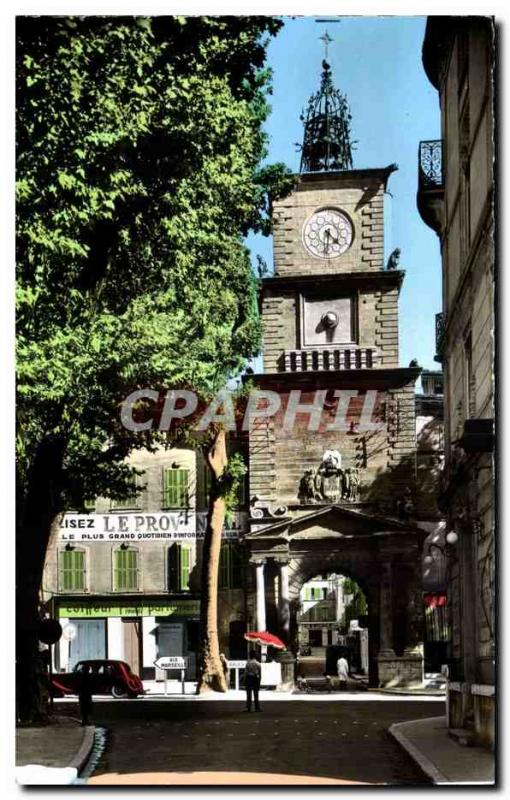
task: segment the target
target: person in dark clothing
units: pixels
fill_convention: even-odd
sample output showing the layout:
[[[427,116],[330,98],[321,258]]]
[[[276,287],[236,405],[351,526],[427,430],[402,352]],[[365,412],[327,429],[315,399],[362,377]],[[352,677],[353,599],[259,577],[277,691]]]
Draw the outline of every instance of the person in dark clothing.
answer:
[[[90,672],[86,667],[82,672],[79,678],[78,693],[81,720],[81,725],[84,726],[88,725],[92,709],[93,681],[93,677]]]
[[[228,661],[224,653],[220,653],[220,658],[227,687],[229,686],[230,679]]]
[[[246,711],[250,713],[252,702],[252,694],[254,699],[255,711],[261,711],[259,704],[259,693],[261,677],[261,665],[256,656],[256,652],[252,650],[249,655],[249,658],[246,664],[245,675],[245,682],[247,697],[247,706]]]

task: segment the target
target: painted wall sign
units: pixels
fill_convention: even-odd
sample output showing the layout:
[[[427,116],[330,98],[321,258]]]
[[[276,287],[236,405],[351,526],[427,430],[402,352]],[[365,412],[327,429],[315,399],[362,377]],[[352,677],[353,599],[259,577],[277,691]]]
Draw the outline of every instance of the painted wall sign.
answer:
[[[87,514],[67,513],[63,515],[59,528],[59,541],[64,541],[97,542],[177,540],[202,539],[205,535],[207,512],[181,511],[179,512],[129,513]],[[224,539],[238,539],[242,532],[248,529],[246,512],[236,512],[230,522],[225,525],[223,535]]]
[[[103,617],[109,617],[170,616],[175,615],[198,618],[200,613],[200,600],[179,600],[169,603],[155,603],[142,602],[131,605],[121,605],[95,602],[85,603],[81,601],[74,603],[67,601],[65,605],[59,607],[58,612],[60,618]]]

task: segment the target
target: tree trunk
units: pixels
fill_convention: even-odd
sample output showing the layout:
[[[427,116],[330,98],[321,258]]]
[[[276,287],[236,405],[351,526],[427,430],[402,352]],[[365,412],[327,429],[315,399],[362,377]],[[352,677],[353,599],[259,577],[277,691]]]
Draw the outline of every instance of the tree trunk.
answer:
[[[226,504],[219,492],[219,479],[228,464],[226,445],[226,433],[221,429],[216,436],[206,456],[208,466],[212,472],[213,478],[209,502],[208,514],[202,561],[202,587],[200,616],[201,628],[201,636],[199,660],[199,672],[197,690],[198,694],[210,691],[227,692],[227,684],[220,658],[218,634],[218,580],[220,553],[222,534],[225,518]]]
[[[47,547],[51,533],[52,522],[60,509],[61,472],[64,444],[61,440],[45,439],[39,446],[29,475],[26,489],[18,504],[18,516],[16,530],[16,705],[17,721],[25,723],[40,723],[46,721],[48,714],[43,691],[45,669],[40,658],[38,633],[40,618],[40,591]]]

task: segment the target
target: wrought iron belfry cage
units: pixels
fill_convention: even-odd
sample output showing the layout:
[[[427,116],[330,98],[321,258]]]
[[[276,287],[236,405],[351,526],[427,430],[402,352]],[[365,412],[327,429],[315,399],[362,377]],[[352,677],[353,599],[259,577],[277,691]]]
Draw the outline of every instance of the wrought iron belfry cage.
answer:
[[[352,144],[350,140],[350,124],[351,116],[346,97],[333,87],[330,65],[324,59],[320,90],[310,97],[306,113],[302,113],[301,118],[304,123],[304,135],[300,169],[300,173],[307,172],[335,171],[352,169]]]

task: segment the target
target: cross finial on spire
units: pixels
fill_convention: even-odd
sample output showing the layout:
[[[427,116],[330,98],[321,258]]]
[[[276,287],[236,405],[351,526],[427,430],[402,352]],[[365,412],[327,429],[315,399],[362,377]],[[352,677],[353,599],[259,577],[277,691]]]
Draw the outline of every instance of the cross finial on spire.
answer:
[[[327,61],[328,55],[328,48],[329,44],[333,41],[333,38],[329,36],[328,32],[326,31],[323,36],[319,37],[319,39],[323,41],[325,46],[325,58]]]

